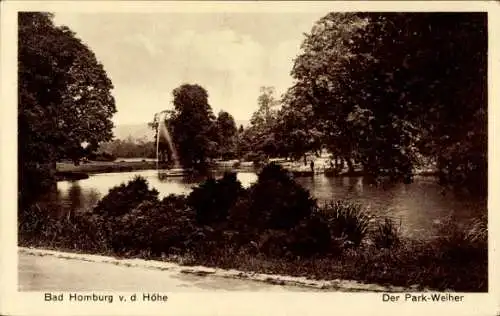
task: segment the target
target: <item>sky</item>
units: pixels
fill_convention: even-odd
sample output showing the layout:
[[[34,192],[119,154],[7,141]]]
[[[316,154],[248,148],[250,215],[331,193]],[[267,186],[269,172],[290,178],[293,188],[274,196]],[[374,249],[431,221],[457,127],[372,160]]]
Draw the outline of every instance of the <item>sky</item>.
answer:
[[[151,121],[155,113],[172,107],[172,90],[184,83],[199,84],[208,91],[210,104],[215,114],[222,110],[229,112],[238,121],[248,121],[257,107],[260,86],[274,86],[278,96],[294,83],[290,75],[294,59],[300,51],[300,44],[315,22],[328,12],[287,13],[180,13],[77,13],[63,12],[55,14],[54,22],[58,25],[65,25],[72,29],[81,40],[91,48],[113,82],[117,111],[113,118],[114,124],[137,124]]]

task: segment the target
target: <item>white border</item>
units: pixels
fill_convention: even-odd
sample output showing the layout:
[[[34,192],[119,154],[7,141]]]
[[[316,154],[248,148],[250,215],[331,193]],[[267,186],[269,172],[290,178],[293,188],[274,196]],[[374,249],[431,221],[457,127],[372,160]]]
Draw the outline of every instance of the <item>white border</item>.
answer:
[[[0,219],[1,262],[0,314],[12,315],[29,314],[39,315],[138,314],[205,315],[336,315],[340,314],[401,315],[421,315],[429,312],[446,315],[491,315],[500,314],[500,294],[498,283],[500,276],[498,265],[498,239],[500,219],[498,198],[495,193],[500,192],[495,176],[500,174],[497,162],[499,155],[495,137],[500,131],[494,119],[498,109],[498,86],[500,71],[499,37],[500,25],[500,6],[498,2],[472,1],[400,1],[306,2],[215,2],[103,1],[3,1],[1,5],[1,129],[0,137],[2,149],[0,175],[1,200]],[[489,15],[489,186],[490,197],[488,201],[489,217],[490,290],[488,294],[466,294],[464,303],[444,303],[440,304],[420,303],[382,303],[381,294],[352,294],[342,293],[308,294],[302,293],[280,294],[240,293],[180,294],[171,295],[167,304],[94,304],[44,303],[42,293],[17,293],[17,218],[17,192],[15,184],[17,179],[17,128],[16,124],[17,80],[17,11],[86,12],[208,12],[221,11],[242,12],[317,12],[346,11],[487,11]]]

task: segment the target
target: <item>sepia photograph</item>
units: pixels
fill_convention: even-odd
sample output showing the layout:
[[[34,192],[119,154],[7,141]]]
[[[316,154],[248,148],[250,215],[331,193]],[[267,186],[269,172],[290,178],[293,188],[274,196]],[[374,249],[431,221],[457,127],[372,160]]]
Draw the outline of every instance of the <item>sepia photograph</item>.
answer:
[[[492,290],[489,277],[488,181],[489,13],[480,11],[442,11],[309,10],[237,11],[221,9],[212,11],[162,10],[139,11],[27,10],[17,12],[17,249],[17,292],[42,292],[41,301],[113,303],[112,291],[135,292],[142,302],[166,300],[175,293],[244,292],[287,293],[380,293],[380,301],[464,303],[464,293],[487,293]]]

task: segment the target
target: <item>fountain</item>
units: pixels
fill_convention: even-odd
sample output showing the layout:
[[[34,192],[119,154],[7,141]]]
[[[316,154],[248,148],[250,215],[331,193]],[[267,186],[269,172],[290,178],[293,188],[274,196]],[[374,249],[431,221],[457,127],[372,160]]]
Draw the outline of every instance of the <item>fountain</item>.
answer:
[[[168,112],[164,111],[157,114],[158,120],[157,135],[156,139],[157,143],[156,154],[157,170],[160,171],[160,157],[165,158],[165,156],[168,156],[170,162],[173,163],[173,167],[165,171],[162,171],[162,177],[167,176],[182,176],[186,174],[185,170],[181,167],[178,156],[177,151],[173,143],[171,135],[166,125],[166,118]],[[166,143],[169,150],[169,154],[165,154],[164,148],[160,148],[160,143],[161,145],[163,139]],[[163,158],[162,162],[166,161]]]

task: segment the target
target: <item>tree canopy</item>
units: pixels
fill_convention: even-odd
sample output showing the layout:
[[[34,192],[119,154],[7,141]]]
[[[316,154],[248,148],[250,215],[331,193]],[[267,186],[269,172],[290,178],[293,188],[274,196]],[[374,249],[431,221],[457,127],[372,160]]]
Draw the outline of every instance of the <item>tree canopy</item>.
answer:
[[[40,181],[33,178],[37,172],[42,173],[42,165],[54,164],[56,160],[67,158],[76,160],[98,147],[98,143],[112,139],[112,123],[110,119],[116,111],[114,99],[111,93],[113,86],[103,67],[97,60],[93,52],[69,29],[63,26],[55,26],[50,13],[23,12],[18,15],[18,83],[18,130],[20,181],[20,189],[26,184]],[[86,143],[88,147],[82,147]]]
[[[217,118],[216,123],[218,135],[218,149],[219,155],[223,158],[234,158],[236,154],[237,148],[237,136],[238,131],[234,119],[232,115],[225,111],[219,111]]]
[[[173,102],[175,110],[168,121],[168,125],[172,130],[172,137],[178,151],[180,162],[185,167],[201,167],[207,163],[209,158],[215,158],[217,151],[217,141],[218,135],[217,130],[216,119],[208,102],[208,93],[202,86],[195,84],[184,84],[173,90]]]
[[[352,157],[362,163],[366,172],[375,176],[388,175],[394,178],[411,179],[414,169],[419,163],[421,157],[428,157],[436,162],[443,182],[471,188],[486,188],[487,151],[486,54],[487,50],[486,15],[480,13],[331,13],[318,21],[304,39],[300,55],[296,58],[292,73],[295,83],[288,93],[288,105],[300,104],[303,109],[311,108],[316,126],[320,127],[326,144],[330,149]]]
[[[273,156],[280,153],[281,146],[276,137],[276,125],[278,121],[278,114],[280,103],[276,96],[274,87],[268,87],[264,86],[260,89],[261,93],[257,100],[258,108],[253,114],[250,121],[250,126],[241,133],[240,138],[240,146],[243,152],[247,153],[252,153],[256,155],[267,156]]]

